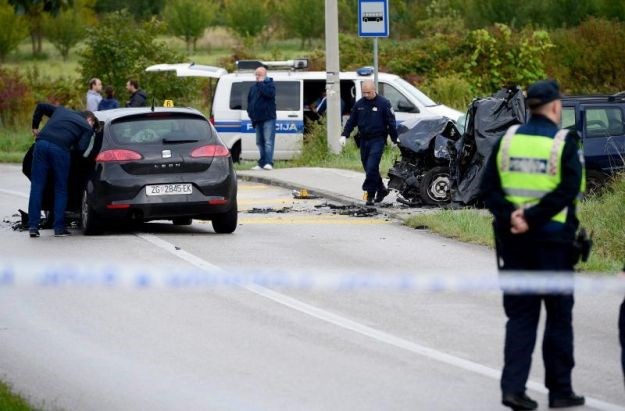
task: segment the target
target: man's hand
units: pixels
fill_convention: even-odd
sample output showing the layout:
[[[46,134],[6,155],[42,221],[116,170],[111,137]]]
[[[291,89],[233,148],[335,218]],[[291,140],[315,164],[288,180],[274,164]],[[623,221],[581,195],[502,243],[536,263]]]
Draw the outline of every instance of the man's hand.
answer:
[[[37,138],[39,134],[39,129],[32,129],[32,133],[35,138]]]
[[[344,136],[340,136],[339,140],[338,140],[341,147],[344,147],[346,144],[346,140],[348,139]]]
[[[524,208],[519,208],[512,213],[510,222],[511,224],[511,234],[521,234],[525,233],[530,229],[524,216]]]

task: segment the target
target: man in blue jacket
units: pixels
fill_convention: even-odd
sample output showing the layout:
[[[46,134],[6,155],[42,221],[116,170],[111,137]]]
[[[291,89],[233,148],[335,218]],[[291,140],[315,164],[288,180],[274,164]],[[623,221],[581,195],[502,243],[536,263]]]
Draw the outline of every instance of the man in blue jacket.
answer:
[[[49,104],[39,103],[34,112],[32,122],[32,129],[35,139],[31,177],[31,188],[29,202],[29,235],[33,238],[39,237],[39,227],[42,204],[43,192],[50,173],[52,174],[54,183],[54,228],[55,236],[65,236],[70,234],[65,227],[65,220],[64,215],[67,204],[68,190],[68,181],[70,166],[70,153],[73,148],[83,152],[89,145],[96,119],[92,112],[86,111],[82,113]],[[39,132],[39,125],[44,115],[50,118],[43,129]]]
[[[273,169],[273,159],[275,138],[276,116],[276,104],[275,99],[276,93],[273,79],[267,76],[267,68],[260,66],[255,71],[256,82],[249,90],[247,102],[247,112],[256,131],[256,143],[260,153],[260,157],[258,163],[253,169],[258,170],[262,169],[269,170]]]

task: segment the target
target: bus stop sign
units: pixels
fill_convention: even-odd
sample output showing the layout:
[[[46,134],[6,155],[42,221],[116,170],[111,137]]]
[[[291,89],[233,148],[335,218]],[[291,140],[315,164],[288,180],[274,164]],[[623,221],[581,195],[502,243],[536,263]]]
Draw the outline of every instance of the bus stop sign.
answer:
[[[360,37],[389,37],[389,9],[388,0],[358,0],[358,29]]]

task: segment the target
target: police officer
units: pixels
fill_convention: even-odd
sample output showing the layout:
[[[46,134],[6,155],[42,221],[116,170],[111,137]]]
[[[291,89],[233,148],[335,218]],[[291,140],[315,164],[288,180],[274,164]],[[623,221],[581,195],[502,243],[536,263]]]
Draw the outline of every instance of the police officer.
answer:
[[[54,182],[54,235],[60,237],[70,235],[66,229],[64,216],[67,204],[68,194],[68,181],[71,162],[71,149],[77,149],[82,152],[88,148],[96,121],[94,114],[89,111],[80,113],[63,107],[41,103],[36,106],[32,121],[32,133],[36,137],[33,155],[31,177],[31,187],[29,201],[29,234],[32,239],[40,236],[39,227],[43,195],[48,176],[52,175]],[[39,132],[39,125],[44,115],[50,118],[45,127]]]
[[[486,167],[482,187],[485,204],[494,216],[495,236],[501,270],[572,272],[575,264],[572,247],[578,224],[576,216],[576,200],[584,185],[583,158],[577,133],[558,129],[562,108],[558,83],[552,80],[542,80],[531,85],[527,92],[527,102],[531,115],[526,125],[512,126],[496,145]],[[556,408],[584,405],[585,398],[574,394],[571,383],[571,372],[574,365],[572,318],[574,300],[572,293],[535,295],[529,294],[513,294],[504,292],[503,303],[507,318],[504,355],[504,366],[501,379],[502,403],[516,410],[535,410],[538,404],[525,394],[541,306],[544,301],[547,316],[542,348],[545,368],[545,384],[549,391],[549,407]]]
[[[339,139],[339,143],[344,146],[354,127],[358,126],[359,142],[361,160],[366,176],[362,188],[367,194],[366,205],[372,205],[376,202],[381,202],[385,196],[389,193],[382,180],[379,170],[379,166],[388,134],[393,143],[397,144],[397,133],[395,117],[391,104],[387,99],[377,94],[374,82],[366,79],[362,84],[362,93],[364,97],[357,101],[352,109],[350,116]]]

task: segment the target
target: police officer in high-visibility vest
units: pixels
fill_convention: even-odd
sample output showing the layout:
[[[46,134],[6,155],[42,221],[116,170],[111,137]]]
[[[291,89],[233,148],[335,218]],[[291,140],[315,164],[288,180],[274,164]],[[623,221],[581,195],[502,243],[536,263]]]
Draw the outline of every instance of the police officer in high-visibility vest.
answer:
[[[583,156],[577,132],[557,128],[561,118],[562,108],[558,83],[552,80],[543,80],[535,83],[528,88],[526,101],[531,113],[529,121],[525,125],[511,127],[496,145],[486,166],[482,187],[483,198],[487,207],[493,213],[499,265],[502,270],[526,271],[573,272],[574,260],[573,244],[578,224],[576,213],[576,200],[584,188]],[[535,410],[539,404],[526,395],[526,384],[529,374],[541,307],[544,301],[547,317],[542,347],[545,369],[545,384],[549,391],[549,405],[552,409],[583,405],[585,401],[584,397],[576,395],[572,389],[571,372],[574,366],[572,316],[574,300],[572,293],[546,294],[524,294],[504,292],[503,303],[507,318],[504,355],[504,366],[501,379],[502,403],[516,410]]]

